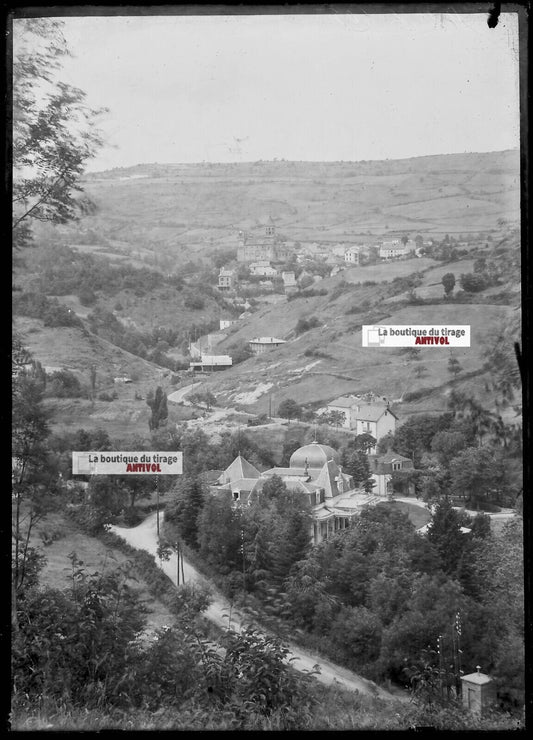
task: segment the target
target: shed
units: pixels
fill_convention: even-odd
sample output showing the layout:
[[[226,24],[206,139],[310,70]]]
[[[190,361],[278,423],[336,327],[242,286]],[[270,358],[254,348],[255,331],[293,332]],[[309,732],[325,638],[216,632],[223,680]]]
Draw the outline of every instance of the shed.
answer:
[[[496,701],[496,689],[493,679],[489,676],[481,672],[480,666],[476,666],[477,672],[466,675],[461,677],[462,685],[462,696],[463,706],[468,709],[474,714],[481,715]]]

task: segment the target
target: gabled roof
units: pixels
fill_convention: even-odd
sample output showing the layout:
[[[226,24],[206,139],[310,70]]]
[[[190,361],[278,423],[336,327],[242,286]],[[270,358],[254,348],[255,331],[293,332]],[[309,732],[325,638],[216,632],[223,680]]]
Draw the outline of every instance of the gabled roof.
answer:
[[[373,404],[359,404],[355,406],[354,415],[356,420],[365,421],[377,421],[388,411],[394,418],[399,419],[390,408],[384,405],[371,403]]]
[[[493,679],[489,676],[480,672],[476,672],[478,673],[473,673],[461,676],[461,680],[480,685],[485,685],[483,684],[491,683]]]
[[[248,478],[256,479],[260,477],[261,473],[245,459],[242,456],[238,455],[235,459],[222,474],[218,479],[218,482],[222,484]]]
[[[340,472],[338,465],[332,460],[328,460],[324,465],[315,480],[315,484],[324,488],[326,498],[331,498],[337,496],[340,492],[338,488],[336,478]]]
[[[328,403],[328,406],[336,406],[340,407],[349,408],[355,405],[357,400],[352,397],[346,396],[342,396]]]
[[[251,492],[257,484],[259,478],[240,478],[237,480],[230,482],[230,486],[232,491],[238,490],[239,491],[246,491]]]
[[[375,458],[378,464],[397,462],[412,462],[410,458],[402,456],[398,453],[391,451],[381,455],[372,455],[369,457]]]

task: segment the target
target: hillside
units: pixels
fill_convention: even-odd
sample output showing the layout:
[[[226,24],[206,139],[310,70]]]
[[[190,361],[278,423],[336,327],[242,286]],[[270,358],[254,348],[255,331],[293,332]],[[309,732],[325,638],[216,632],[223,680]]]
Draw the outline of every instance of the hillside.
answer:
[[[85,376],[95,362],[101,382],[109,387],[114,375],[135,374],[136,388],[120,388],[119,398],[102,412],[119,425],[146,425],[147,404],[134,400],[156,384],[169,384],[164,375],[175,360],[185,364],[188,341],[215,329],[220,318],[237,318],[239,312],[216,289],[215,257],[237,248],[237,229],[254,230],[272,217],[280,234],[291,241],[318,239],[323,245],[420,232],[424,239],[452,234],[463,247],[460,258],[438,259],[428,256],[346,269],[334,277],[325,277],[291,301],[284,295],[257,296],[257,305],[226,331],[226,338],[213,348],[216,353],[230,353],[256,336],[276,336],[287,341],[282,347],[211,377],[199,377],[222,403],[252,413],[273,411],[287,397],[319,407],[340,394],[373,390],[402,405],[402,414],[444,409],[451,379],[447,366],[449,351],[424,347],[417,361],[394,349],[361,349],[361,325],[381,323],[456,323],[472,325],[472,347],[454,352],[463,370],[452,386],[478,394],[490,380],[485,357],[487,339],[503,327],[508,328],[509,349],[519,336],[520,274],[518,152],[508,151],[483,154],[458,154],[379,162],[348,163],[262,162],[243,164],[145,165],[88,176],[84,185],[96,204],[96,212],[73,225],[42,228],[26,265],[17,270],[17,283],[26,291],[42,291],[74,312],[91,331],[43,325],[38,319],[25,318],[28,347],[44,365],[63,366]],[[458,301],[443,302],[442,275],[472,273],[477,258],[488,260],[500,276],[495,284]],[[315,327],[297,334],[297,323],[314,318]],[[64,408],[65,422],[70,425],[81,411]],[[90,306],[81,294],[85,284],[91,285]],[[90,317],[97,311],[106,315],[97,327]],[[484,402],[493,406],[495,398],[485,389]],[[135,335],[116,347],[130,329]],[[511,408],[505,414],[514,420],[517,412]],[[180,384],[191,382],[182,372]]]
[[[261,162],[237,164],[143,165],[88,175],[84,184],[96,207],[96,213],[82,221],[78,230],[66,226],[64,232],[82,242],[84,231],[89,229],[119,252],[126,249],[133,258],[146,258],[148,254],[163,255],[179,264],[219,247],[234,247],[238,229],[253,230],[272,218],[279,232],[292,240],[353,241],[367,236],[396,235],[408,231],[427,235],[466,234],[499,229],[503,222],[516,225],[519,218],[519,151],[442,155],[397,160],[353,162]]]

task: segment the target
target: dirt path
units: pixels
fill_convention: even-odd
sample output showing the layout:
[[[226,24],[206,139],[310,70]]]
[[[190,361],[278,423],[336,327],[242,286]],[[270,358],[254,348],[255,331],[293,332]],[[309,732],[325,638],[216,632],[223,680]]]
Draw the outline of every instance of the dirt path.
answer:
[[[320,674],[315,677],[327,686],[337,682],[347,689],[389,700],[408,701],[407,695],[394,695],[372,682],[357,675],[345,668],[338,666],[299,647],[289,644],[290,651],[288,658],[297,658],[293,665],[298,671],[312,670],[315,665],[320,666]],[[209,584],[213,594],[213,599],[204,616],[222,628],[227,628],[230,618],[233,625],[237,627],[244,621],[236,611],[231,612],[230,603],[216,590],[212,584],[184,559],[183,569],[186,582],[201,582]],[[135,528],[126,528],[111,526],[110,530],[135,548],[144,550],[154,555],[157,553],[157,514],[153,514]],[[177,581],[177,564],[175,552],[168,561],[156,561],[165,573],[175,585]]]

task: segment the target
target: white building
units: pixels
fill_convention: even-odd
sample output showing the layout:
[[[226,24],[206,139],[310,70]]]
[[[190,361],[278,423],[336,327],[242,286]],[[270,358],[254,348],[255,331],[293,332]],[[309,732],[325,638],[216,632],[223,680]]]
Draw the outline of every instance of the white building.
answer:
[[[357,247],[351,247],[344,252],[344,258],[345,262],[352,264],[358,265],[360,261],[360,249]]]
[[[274,277],[278,275],[278,271],[267,261],[257,261],[259,262],[251,263],[249,268],[252,275],[258,276],[269,277]]]
[[[232,290],[236,282],[236,275],[234,270],[227,269],[225,268],[221,268],[219,273],[218,280],[218,290]]]
[[[268,336],[266,337],[257,337],[249,341],[249,345],[251,349],[254,354],[261,354],[272,349],[279,347],[286,342],[284,340]]]
[[[232,366],[232,358],[228,355],[212,355],[202,354],[199,360],[193,361],[190,364],[190,370],[209,371],[223,370]]]

